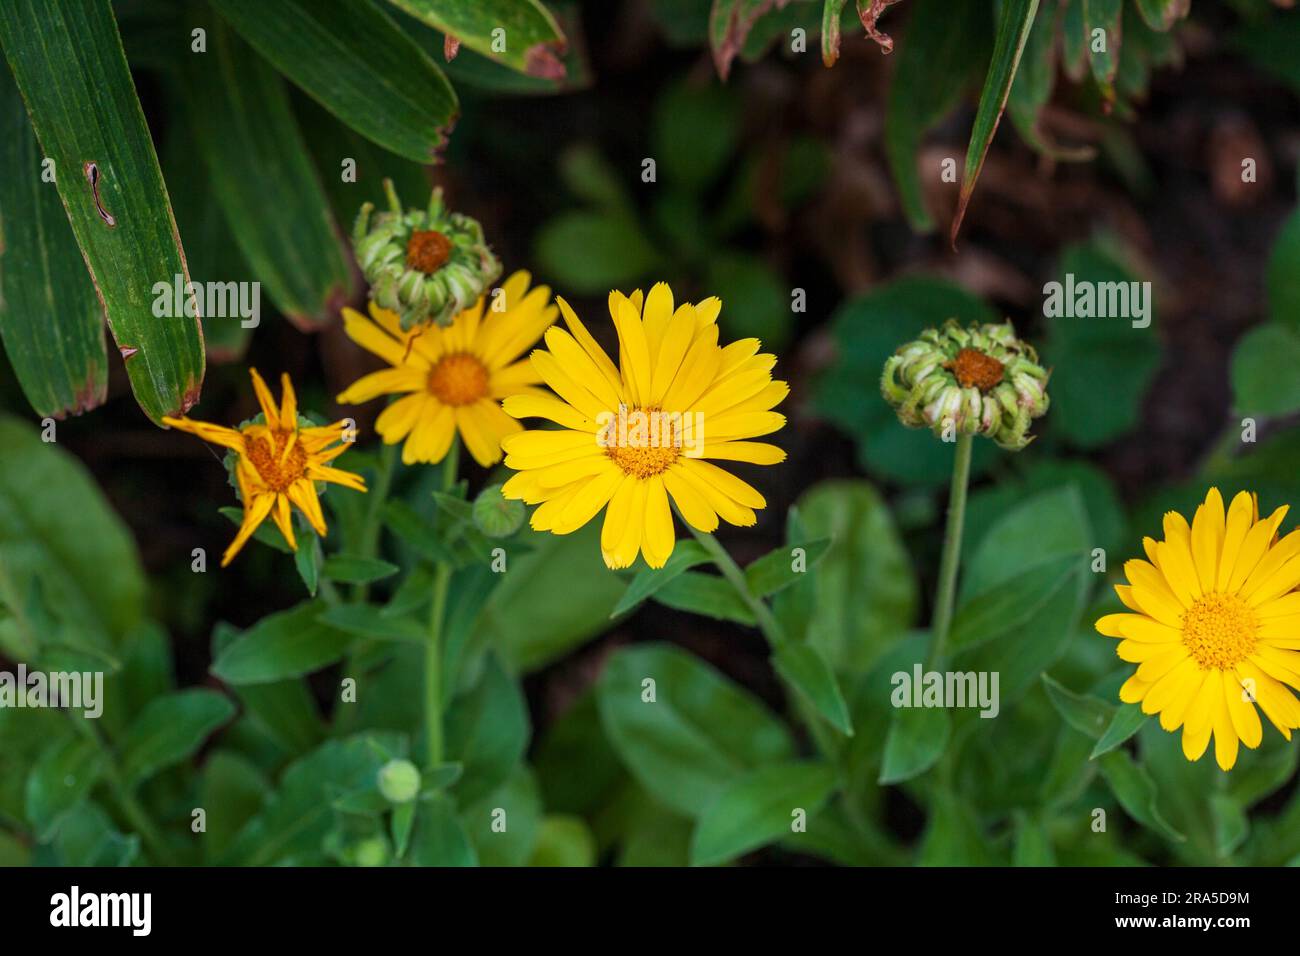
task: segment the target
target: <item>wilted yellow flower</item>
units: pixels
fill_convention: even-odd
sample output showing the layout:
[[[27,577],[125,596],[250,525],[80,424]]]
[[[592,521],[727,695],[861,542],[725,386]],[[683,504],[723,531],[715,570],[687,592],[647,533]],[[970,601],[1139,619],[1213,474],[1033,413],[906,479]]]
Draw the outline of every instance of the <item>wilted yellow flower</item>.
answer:
[[[1250,493],[1238,493],[1225,513],[1222,495],[1212,487],[1190,523],[1176,512],[1165,513],[1163,541],[1143,539],[1149,561],[1129,560],[1124,568],[1129,584],[1115,586],[1120,599],[1133,613],[1108,614],[1095,623],[1100,634],[1121,639],[1117,655],[1140,666],[1119,691],[1123,702],[1141,702],[1144,713],[1160,715],[1161,726],[1171,732],[1183,727],[1182,746],[1188,760],[1200,759],[1213,733],[1217,763],[1226,771],[1236,763],[1239,741],[1254,749],[1261,742],[1262,729],[1255,702],[1289,741],[1291,729],[1300,728],[1300,703],[1287,687],[1300,689],[1300,530],[1277,540],[1277,530],[1289,509],[1280,507],[1264,520],[1259,519],[1257,499]]]
[[[325,426],[303,425],[299,417],[295,393],[288,374],[282,375],[282,400],[278,408],[267,386],[256,370],[249,368],[254,388],[262,412],[261,419],[236,429],[190,419],[165,417],[164,423],[235,452],[234,473],[244,510],[240,529],[223,556],[221,565],[226,567],[269,514],[292,549],[297,547],[291,519],[291,505],[296,506],[319,536],[325,536],[327,530],[316,489],[315,482],[335,483],[365,493],[364,478],[328,465],[350,446],[341,442],[346,424],[342,421]]]
[[[787,384],[770,379],[776,356],[758,353],[760,341],[751,337],[720,348],[717,318],[722,304],[716,297],[674,308],[672,291],[660,282],[647,295],[611,293],[608,305],[619,337],[619,366],[614,364],[565,301],[557,299],[569,331],[554,326],[545,333],[547,350],[535,350],[530,358],[538,374],[559,396],[520,395],[507,398],[503,408],[516,418],[541,417],[561,425],[560,430],[533,430],[505,437],[506,465],[518,471],[503,487],[504,496],[539,505],[531,517],[532,528],[565,535],[585,525],[607,504],[601,539],[603,558],[610,568],[630,567],[640,552],[652,568],[662,567],[674,549],[675,537],[669,496],[686,522],[700,531],[713,532],[721,519],[738,526],[751,526],[766,502],[758,490],[706,459],[775,464],[786,454],[774,445],[743,440],[775,432],[785,424],[784,416],[771,410],[788,395]]]
[[[530,275],[520,270],[505,280],[498,296],[503,308],[486,307],[484,298],[456,316],[448,327],[426,326],[404,332],[396,313],[370,303],[370,319],[350,308],[343,311],[345,331],[352,340],[393,367],[363,376],[337,397],[338,403],[359,404],[387,394],[402,395],[379,415],[375,426],[386,445],[405,440],[401,457],[406,464],[441,461],[458,431],[476,462],[487,468],[501,459],[501,438],[521,430],[521,426],[501,410],[500,400],[508,396],[544,392],[531,387],[542,380],[528,360],[515,361],[557,318],[546,286],[529,289]]]

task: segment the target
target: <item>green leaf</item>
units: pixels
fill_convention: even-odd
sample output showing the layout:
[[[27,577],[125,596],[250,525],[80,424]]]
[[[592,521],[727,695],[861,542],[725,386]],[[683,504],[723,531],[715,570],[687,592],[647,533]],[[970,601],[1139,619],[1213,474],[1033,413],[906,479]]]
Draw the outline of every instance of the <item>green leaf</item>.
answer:
[[[1267,267],[1266,282],[1270,318],[1283,324],[1300,334],[1300,211],[1296,211],[1286,220],[1273,243]]]
[[[540,867],[595,867],[597,860],[597,846],[595,837],[584,821],[579,817],[563,815],[548,815],[542,820],[535,849],[528,865]]]
[[[1136,0],[1136,6],[1143,19],[1152,29],[1164,32],[1169,30],[1178,19],[1185,18],[1190,11],[1191,0]]]
[[[1123,0],[1083,0],[1085,30],[1089,39],[1089,50],[1092,72],[1105,99],[1113,101],[1115,97],[1114,82],[1119,65],[1122,33]],[[1098,50],[1097,39],[1103,39],[1103,49]],[[1103,32],[1101,38],[1096,34],[1099,29]]]
[[[335,581],[353,584],[363,584],[385,579],[399,572],[401,568],[386,561],[349,554],[338,554],[326,558],[322,570],[325,577]]]
[[[1058,29],[1061,13],[1060,3],[1049,3],[1040,6],[1023,52],[1020,65],[1013,82],[1007,104],[1007,111],[1021,136],[1033,149],[1049,157],[1062,161],[1082,161],[1094,158],[1096,151],[1092,146],[1064,147],[1051,142],[1040,127],[1039,118],[1041,111],[1050,101],[1055,84],[1057,68]]]
[[[905,428],[880,393],[879,373],[888,357],[927,328],[940,326],[950,316],[962,324],[999,322],[1001,317],[983,301],[949,281],[926,277],[909,277],[884,285],[839,307],[831,322],[838,359],[817,380],[815,408],[856,440],[858,462],[865,471],[905,484],[932,487],[946,486],[952,469],[953,445],[937,440],[931,431]],[[991,442],[978,442],[973,453],[972,476],[980,475],[995,457]]]
[[[1022,810],[1017,810],[1013,816],[1014,832],[1013,865],[1020,867],[1050,867],[1056,865],[1050,833],[1042,820],[1034,817]]]
[[[988,149],[996,132],[1006,105],[1021,56],[1036,14],[1039,0],[1003,0],[990,67],[985,79],[966,157],[962,183],[956,210],[950,231],[950,240],[954,245]]]
[[[294,551],[294,561],[296,569],[310,597],[315,597],[318,589],[320,573],[321,557],[316,540],[313,532]]]
[[[26,785],[26,815],[38,840],[45,841],[52,836],[65,816],[84,801],[100,779],[105,767],[104,754],[93,742],[79,736],[69,736],[48,746],[28,777]]]
[[[340,659],[355,639],[354,635],[321,621],[322,604],[309,600],[292,609],[267,616],[246,631],[220,653],[210,669],[213,675],[230,684],[261,684],[300,676],[320,669]]]
[[[932,767],[943,754],[952,732],[950,715],[944,708],[916,707],[902,707],[896,709],[890,722],[878,780],[881,785],[895,784],[917,777]]]
[[[574,211],[561,214],[544,225],[536,235],[534,249],[540,269],[557,283],[568,287],[576,294],[597,294],[635,282],[659,267],[660,255],[635,218],[627,214],[593,211]]]
[[[137,835],[126,836],[119,831],[105,812],[96,803],[87,801],[80,804],[66,815],[53,836],[53,844],[60,865],[76,867],[108,867],[129,866],[139,862],[140,839]]]
[[[8,172],[0,178],[0,337],[23,392],[39,417],[79,414],[104,403],[108,373],[102,310],[54,184],[42,181],[42,156],[20,96],[7,69],[0,69],[0,166]]]
[[[732,61],[745,45],[746,38],[757,20],[774,6],[782,6],[786,0],[713,0],[708,26],[709,43],[718,74],[724,81],[728,77]]]
[[[720,175],[726,163],[733,157],[739,136],[741,115],[733,93],[712,81],[703,84],[680,80],[661,93],[655,105],[651,129],[652,152],[666,181],[694,194],[704,190]]]
[[[824,482],[805,493],[796,505],[807,538],[830,538],[832,543],[814,573],[795,587],[811,587],[814,594],[806,638],[838,673],[866,671],[894,637],[911,626],[916,614],[917,586],[911,568],[911,560],[899,537],[889,510],[874,487],[861,479]]]
[[[240,251],[275,306],[300,328],[310,329],[331,321],[350,294],[351,281],[347,255],[325,193],[292,114],[285,86],[272,68],[219,19],[207,17],[209,52],[185,57],[180,84],[191,131],[206,164],[206,173]],[[296,6],[291,2],[276,6],[276,11]]]
[[[206,810],[206,828],[202,836],[205,862],[212,863],[221,857],[242,827],[258,813],[270,792],[270,786],[259,769],[248,759],[232,751],[218,750],[210,755],[204,762],[201,775],[201,804]]]
[[[1090,754],[1089,759],[1094,760],[1120,746],[1140,730],[1149,719],[1149,715],[1143,714],[1140,704],[1121,704],[1115,711],[1108,725]]]
[[[664,566],[658,569],[642,567],[629,584],[611,613],[611,618],[627,613],[682,574],[694,567],[711,562],[709,555],[697,541],[685,540],[677,543]]]
[[[110,638],[119,638],[138,626],[144,613],[145,577],[127,527],[116,515],[82,464],[57,444],[43,442],[36,431],[24,422],[0,416],[0,599],[12,609],[16,603],[15,594],[26,595],[28,582],[39,578],[51,617],[86,642],[107,631]]]
[[[464,805],[473,803],[505,782],[522,757],[531,734],[527,706],[519,686],[505,671],[495,657],[489,657],[477,686],[453,702],[445,717],[446,751],[449,759],[461,762],[465,773],[456,786],[457,799]]]
[[[369,0],[284,0],[269,6],[257,0],[211,0],[223,17],[264,57],[282,73],[354,130],[394,153],[420,163],[436,161],[459,111],[455,93],[436,64],[386,13]]]
[[[564,52],[567,41],[556,20],[539,0],[390,0],[395,6],[444,34],[452,36],[467,48],[530,76],[558,80],[565,75],[564,65],[557,55]]]
[[[478,859],[473,846],[456,812],[455,805],[451,799],[443,795],[433,795],[421,801],[417,811],[415,831],[409,854],[411,862],[418,866],[451,867],[470,867],[478,865]]]
[[[397,641],[422,645],[428,642],[428,627],[405,615],[400,616],[384,613],[385,609],[370,604],[341,604],[329,608],[318,618],[322,623],[357,636],[382,641]]]
[[[1096,448],[1130,431],[1138,422],[1140,403],[1161,361],[1152,297],[1146,296],[1146,327],[1134,327],[1135,315],[1080,317],[1076,309],[1056,314],[1049,300],[1044,310],[1050,317],[1048,345],[1044,350],[1054,370],[1049,388],[1052,400],[1051,425],[1073,443],[1085,448]],[[1139,280],[1114,251],[1098,241],[1071,246],[1062,253],[1057,278],[1063,310],[1067,306],[1068,276],[1073,275],[1076,301],[1086,288],[1094,291],[1094,300],[1115,283],[1129,283]],[[1098,382],[1105,382],[1105,401],[1098,401]]]
[[[489,577],[501,579],[482,608],[475,639],[498,650],[513,671],[526,673],[546,665],[609,626],[609,618],[624,589],[623,580],[605,568],[599,548],[600,522],[592,522],[573,534],[562,536],[522,529],[518,539],[531,548],[526,554],[509,556],[507,573]]]
[[[748,692],[683,651],[669,645],[643,644],[616,651],[609,660],[597,686],[599,710],[605,731],[627,768],[648,792],[663,804],[691,818],[699,817],[744,771],[792,756],[794,746],[786,727]],[[647,700],[651,690],[646,681],[653,680],[653,700]]]
[[[1300,409],[1300,379],[1293,373],[1300,363],[1300,326],[1293,328],[1277,323],[1267,323],[1253,329],[1240,339],[1233,352],[1231,363],[1231,378],[1233,390],[1233,407],[1238,414],[1259,417],[1288,415]]]
[[[918,164],[924,134],[955,109],[962,97],[973,73],[983,61],[988,49],[988,3],[983,0],[914,0],[906,36],[899,45],[897,67],[888,95],[884,132],[886,152],[905,214],[914,231],[931,232],[935,224],[926,208]],[[937,169],[930,174],[937,177]]]
[[[728,621],[751,627],[755,626],[756,620],[752,611],[731,585],[719,576],[691,571],[687,571],[677,576],[666,585],[655,592],[654,599],[659,603],[675,609],[723,621]]]
[[[974,811],[966,800],[961,798],[945,787],[936,792],[932,801],[930,817],[922,839],[917,862],[922,866],[989,866],[999,862],[989,849],[989,842]]]
[[[128,788],[138,786],[162,770],[183,762],[195,754],[211,734],[234,716],[235,708],[224,695],[212,690],[192,689],[161,697],[146,707],[131,725],[122,744],[121,773]]]
[[[1066,688],[1045,673],[1041,678],[1049,699],[1063,719],[1074,729],[1094,740],[1099,739],[1113,720],[1116,710],[1114,706],[1095,697],[1076,693]]]
[[[1284,82],[1293,91],[1300,92],[1300,60],[1295,57],[1294,53],[1300,38],[1300,19],[1289,12],[1277,11],[1270,17],[1266,17],[1242,27],[1233,37],[1233,45],[1244,53],[1248,59],[1260,68]]]
[[[799,810],[811,819],[836,789],[836,773],[825,764],[806,762],[788,762],[761,767],[747,774],[725,789],[699,819],[692,838],[691,864],[700,866],[724,863],[778,839],[789,832]]]
[[[1213,813],[1216,849],[1221,857],[1230,857],[1247,839],[1250,829],[1249,820],[1245,811],[1232,797],[1226,794],[1212,794],[1209,799],[1210,806]]]
[[[1142,766],[1138,765],[1125,750],[1113,750],[1099,758],[1098,763],[1117,800],[1129,816],[1139,823],[1166,839],[1175,842],[1182,842],[1187,838],[1167,822],[1157,808],[1157,788],[1149,773]]]
[[[537,846],[543,808],[536,781],[531,771],[520,762],[502,785],[463,809],[460,815],[461,824],[474,847],[480,865],[494,867],[527,865]],[[500,829],[501,811],[505,814],[505,829]]]
[[[123,356],[133,392],[142,409],[157,424],[164,415],[180,415],[197,402],[205,370],[202,335],[198,319],[181,313],[161,320],[154,315],[156,282],[169,286],[177,275],[183,288],[188,276],[157,158],[130,75],[109,3],[83,3],[76,0],[15,0],[0,7],[0,39],[45,156],[53,161],[59,195],[104,307],[108,325]]]
[[[789,642],[778,648],[772,658],[773,666],[777,673],[812,704],[818,713],[842,733],[851,736],[853,729],[848,707],[833,671],[816,647],[809,644]]]
[[[1060,588],[1078,573],[1079,559],[1077,554],[1046,560],[1012,580],[993,587],[960,604],[954,618],[947,647],[954,653],[972,648],[1010,632],[1024,624]]]
[[[790,284],[761,259],[752,255],[710,250],[704,254],[708,257],[707,274],[707,287],[727,305],[718,320],[727,338],[757,337],[768,348],[776,352],[782,351],[788,343],[794,326],[795,318],[791,303]]]

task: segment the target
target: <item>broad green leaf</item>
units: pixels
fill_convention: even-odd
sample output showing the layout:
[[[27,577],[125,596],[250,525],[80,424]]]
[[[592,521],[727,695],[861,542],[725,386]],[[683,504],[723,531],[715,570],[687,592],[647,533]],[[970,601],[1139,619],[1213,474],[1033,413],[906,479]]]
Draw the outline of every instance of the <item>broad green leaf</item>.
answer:
[[[60,865],[74,867],[108,867],[129,866],[138,863],[140,854],[140,838],[135,835],[126,836],[117,829],[108,815],[97,803],[87,801],[80,804],[65,816],[53,837],[53,845]]]
[[[965,564],[966,572],[961,583],[960,593],[962,601],[997,588],[1011,585],[1020,577],[1047,563],[1071,557],[1077,559],[1077,567],[1086,568],[1087,550],[1091,544],[1090,531],[1080,494],[1075,487],[1067,485],[1038,493],[1020,501],[993,524],[975,546]]]
[[[1113,102],[1115,96],[1114,83],[1119,64],[1122,36],[1123,0],[1083,0],[1085,28],[1087,35],[1092,73],[1105,98]]]
[[[390,151],[422,164],[436,161],[459,111],[456,96],[439,68],[378,5],[368,0],[282,0],[270,6],[257,0],[211,0],[216,9],[256,50],[288,78],[349,126]]]
[[[530,722],[526,703],[519,686],[505,671],[495,657],[490,657],[476,686],[455,700],[448,709],[444,720],[447,757],[464,765],[464,774],[455,787],[457,798],[464,805],[472,804],[501,785],[508,779],[525,752],[530,737]]]
[[[989,866],[1002,861],[997,859],[974,811],[965,800],[946,788],[936,790],[931,806],[931,813],[922,839],[917,862],[923,866]]]
[[[946,486],[952,470],[953,444],[938,441],[929,431],[905,428],[880,393],[879,373],[888,357],[927,328],[940,326],[949,317],[963,324],[1000,322],[1000,315],[978,298],[947,280],[925,277],[908,277],[884,285],[839,307],[832,320],[832,333],[838,353],[836,362],[819,377],[815,398],[816,409],[856,440],[858,462],[865,471],[908,485]],[[973,453],[972,476],[979,476],[996,456],[991,442],[978,442]]]
[[[400,568],[386,561],[349,554],[336,554],[326,558],[322,570],[325,577],[335,581],[354,584],[369,583],[387,578],[399,572]]]
[[[685,867],[689,865],[690,844],[694,827],[694,821],[668,809],[639,790],[635,790],[632,807],[622,828],[616,865],[622,867]]]
[[[932,767],[944,753],[951,735],[951,718],[945,708],[907,706],[896,709],[890,722],[878,782],[882,785],[897,784],[920,775]]]
[[[886,152],[906,216],[914,231],[932,232],[935,224],[925,205],[918,160],[924,135],[957,107],[972,75],[987,55],[989,4],[983,0],[914,0],[907,32],[896,55],[899,59],[888,96],[884,131]],[[939,169],[927,170],[927,178],[938,179]]]
[[[753,612],[745,601],[727,581],[718,575],[687,571],[677,576],[666,585],[655,592],[654,599],[659,603],[675,609],[723,621],[729,621],[749,627],[755,626],[756,621]]]
[[[651,129],[652,156],[656,158],[659,173],[669,182],[693,193],[703,191],[717,178],[734,154],[739,136],[741,115],[733,92],[712,81],[703,84],[679,81],[661,93],[655,105]]]
[[[1221,857],[1229,857],[1244,843],[1249,834],[1250,826],[1246,811],[1228,794],[1213,794],[1209,800],[1214,819],[1216,849]]]
[[[704,253],[708,258],[706,287],[726,304],[718,321],[726,339],[759,338],[765,347],[775,352],[783,352],[792,334],[795,318],[791,305],[790,284],[758,256],[709,250]]]
[[[1300,60],[1294,54],[1297,42],[1300,42],[1300,19],[1289,11],[1275,11],[1273,15],[1245,25],[1232,36],[1233,44],[1254,64],[1282,81],[1293,91],[1300,91]]]
[[[1125,265],[1116,251],[1096,241],[1069,247],[1063,252],[1054,281],[1059,284],[1060,310],[1055,307],[1058,289],[1053,289],[1044,309],[1049,318],[1049,340],[1042,350],[1054,372],[1049,386],[1052,402],[1050,424],[1074,444],[1092,449],[1115,439],[1137,426],[1141,399],[1159,366],[1160,354],[1152,296],[1137,288],[1145,296],[1146,314],[1140,319],[1135,313],[1130,284],[1140,279]],[[1098,317],[1097,300],[1105,297],[1107,316]],[[1094,302],[1091,316],[1084,315],[1089,294]],[[1105,382],[1105,401],[1097,400],[1100,382]],[[1072,287],[1074,302],[1069,302]]]
[[[1250,330],[1237,344],[1232,354],[1231,375],[1233,390],[1233,406],[1238,415],[1263,417],[1288,415],[1300,409],[1300,378],[1293,373],[1300,364],[1300,326],[1292,327],[1279,323],[1267,323]]]
[[[1038,7],[1039,0],[1004,0],[999,17],[991,63],[984,84],[966,157],[961,188],[950,232],[950,240],[954,245],[990,145],[996,132],[1010,93],[1011,86]]]
[[[207,689],[191,689],[159,698],[143,710],[130,727],[121,746],[121,772],[127,787],[133,787],[145,782],[160,771],[185,761],[195,754],[213,732],[234,717],[235,708],[223,694]]]
[[[1014,832],[1013,865],[1020,867],[1048,867],[1056,865],[1051,836],[1043,821],[1019,809],[1014,815]]]
[[[988,589],[959,605],[953,620],[948,646],[953,653],[975,647],[1016,629],[1032,616],[1065,581],[1078,573],[1079,561],[1077,554],[1046,560],[1012,580]]]
[[[746,770],[792,756],[793,743],[785,726],[748,692],[683,651],[669,645],[643,644],[619,650],[608,660],[597,690],[602,723],[611,742],[630,772],[651,795],[670,808],[693,818],[700,816]]]
[[[1300,334],[1300,211],[1296,211],[1286,220],[1273,243],[1267,266],[1266,284],[1270,317],[1277,322],[1282,323]]]
[[[1116,709],[1113,705],[1091,696],[1074,692],[1065,687],[1045,673],[1042,682],[1053,705],[1065,721],[1074,729],[1094,740],[1100,739],[1115,716]]]
[[[26,816],[37,838],[44,841],[54,833],[64,816],[85,800],[100,779],[105,767],[105,755],[93,742],[81,736],[65,736],[49,743],[39,761],[32,769],[26,781]]]
[[[43,181],[42,155],[18,91],[7,69],[0,69],[0,168],[7,171],[0,179],[0,338],[25,395],[39,417],[79,414],[102,404],[106,394],[108,370],[102,310],[54,183]]]
[[[604,566],[599,547],[600,522],[594,521],[571,535],[559,536],[523,529],[518,538],[532,547],[527,553],[514,556],[508,543],[508,573],[491,577],[501,579],[483,606],[474,640],[497,649],[513,671],[526,673],[542,667],[608,627],[610,614],[624,590],[623,581]]]
[[[1143,727],[1150,717],[1142,711],[1140,704],[1120,704],[1116,710],[1105,730],[1091,752],[1089,759],[1095,759],[1123,744]]]
[[[340,659],[356,638],[352,634],[320,621],[322,606],[309,600],[292,609],[269,615],[247,630],[218,656],[211,668],[213,675],[230,684],[262,684],[300,676],[320,669]]]
[[[600,808],[613,801],[615,790],[626,781],[626,774],[602,727],[595,692],[590,688],[564,713],[546,728],[531,758],[547,808],[559,812],[590,816]]]
[[[629,584],[611,613],[612,618],[629,612],[686,571],[710,561],[709,555],[697,541],[685,540],[677,543],[664,566],[657,569],[642,567]]]
[[[169,288],[178,280],[183,288],[189,277],[160,170],[107,0],[13,0],[0,7],[0,43],[22,94],[44,156],[53,161],[58,190],[141,408],[157,424],[164,415],[181,415],[198,400],[204,373],[203,339],[198,319],[192,314],[193,298],[185,295],[183,308],[167,317],[156,317],[157,283]]]
[[[813,817],[836,789],[836,773],[826,764],[806,762],[788,762],[761,767],[749,773],[725,789],[699,819],[692,838],[691,865],[715,865],[734,859],[790,833],[793,824],[802,810],[805,820]]]
[[[25,830],[26,816],[26,788],[28,778],[33,768],[64,734],[67,728],[66,716],[52,709],[21,709],[5,707],[0,709],[0,823]]]
[[[1241,748],[1237,762],[1227,780],[1226,791],[1240,806],[1247,808],[1275,793],[1290,780],[1300,759],[1300,751],[1269,730],[1260,748],[1255,749]]]
[[[564,76],[565,68],[558,55],[564,52],[567,41],[555,18],[539,0],[390,0],[395,6],[481,55],[528,75],[548,79],[558,79]]]
[[[315,537],[308,536],[298,548],[294,549],[294,562],[296,570],[310,597],[315,597],[318,589],[320,576],[321,555],[317,548]],[[302,519],[296,516],[294,520],[301,525]]]
[[[402,750],[402,738],[393,734],[361,734],[326,742],[313,752],[289,765],[281,777],[277,789],[261,812],[244,826],[221,860],[223,864],[258,865],[293,862],[316,865],[324,861],[322,843],[331,828],[334,811],[331,801],[338,796],[373,784],[380,767],[388,760],[384,753]]]
[[[876,490],[867,481],[845,480],[820,483],[803,495],[796,506],[808,538],[831,538],[831,546],[808,580],[795,587],[811,587],[814,594],[806,638],[837,672],[864,672],[894,637],[911,626],[916,613],[917,589],[909,557],[894,526],[889,510]]]
[[[38,577],[52,618],[86,642],[105,632],[110,639],[121,638],[141,621],[144,609],[145,579],[130,532],[111,508],[83,465],[56,443],[43,443],[36,430],[21,421],[0,416],[0,599],[13,608],[31,580]]]
[[[410,862],[417,866],[453,867],[478,866],[478,860],[475,850],[457,814],[454,802],[446,795],[433,795],[420,802],[417,812],[414,835],[409,854]]]
[[[232,751],[218,750],[205,759],[201,774],[201,804],[206,812],[205,829],[202,836],[205,862],[211,863],[220,858],[242,827],[258,813],[270,792],[270,786],[260,770],[245,757]]]
[[[1149,773],[1124,750],[1113,750],[1098,759],[1101,770],[1117,800],[1129,816],[1165,839],[1175,842],[1182,842],[1186,837],[1168,823],[1157,808],[1157,788]]]
[[[534,775],[524,764],[518,763],[505,783],[463,809],[459,820],[475,850],[480,864],[484,866],[522,866],[527,865],[537,846],[542,819],[543,806]],[[500,830],[501,810],[505,815],[505,830]]]
[[[398,641],[422,645],[427,643],[429,635],[427,623],[420,623],[411,616],[386,614],[384,608],[368,604],[341,604],[330,607],[320,615],[321,622],[342,631],[373,640]]]
[[[1153,29],[1160,31],[1169,31],[1176,21],[1187,16],[1190,11],[1191,0],[1135,0],[1137,8],[1145,22]]]
[[[542,819],[534,852],[529,862],[529,866],[546,867],[589,867],[597,865],[597,850],[596,839],[584,821],[580,817],[564,815],[549,815]]]
[[[190,130],[201,151],[210,183],[241,253],[275,306],[300,328],[309,329],[331,322],[350,294],[351,280],[347,255],[325,193],[292,114],[286,88],[273,69],[220,20],[210,16],[204,22],[208,31],[208,52],[185,57],[181,85]],[[292,1],[274,9],[296,6]]]
[[[582,210],[564,213],[544,224],[535,237],[534,248],[539,270],[547,277],[579,294],[607,293],[610,288],[627,286],[657,269],[661,262],[660,254],[635,218],[627,214]]]
[[[848,707],[833,671],[816,647],[807,643],[788,642],[777,649],[772,658],[773,666],[777,673],[810,703],[816,711],[842,733],[852,736],[853,729]]]

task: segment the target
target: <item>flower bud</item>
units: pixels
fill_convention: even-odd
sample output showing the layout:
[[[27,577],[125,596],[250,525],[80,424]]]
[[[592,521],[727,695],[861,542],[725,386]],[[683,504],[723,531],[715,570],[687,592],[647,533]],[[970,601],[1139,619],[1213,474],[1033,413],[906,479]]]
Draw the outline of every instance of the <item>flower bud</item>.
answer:
[[[378,784],[381,794],[390,802],[398,804],[410,802],[418,795],[421,783],[421,775],[419,770],[412,762],[402,759],[394,759],[385,764],[380,770],[378,776]]]
[[[470,217],[445,209],[440,189],[434,189],[427,209],[404,211],[389,180],[383,181],[390,209],[372,216],[373,203],[363,204],[353,229],[353,248],[376,304],[399,314],[403,330],[432,322],[446,327],[457,314],[477,303],[501,273],[501,265],[486,244],[480,223]]]
[[[925,330],[917,339],[900,347],[885,363],[881,381],[882,396],[894,407],[901,423],[912,428],[926,427],[942,438],[948,422],[956,434],[988,436],[1004,449],[1020,450],[1033,439],[1027,434],[1032,420],[1043,415],[1051,404],[1045,387],[1050,373],[1039,365],[1034,348],[1017,338],[1011,323],[962,326],[950,318],[941,328]]]
[[[482,533],[491,538],[505,538],[515,533],[522,525],[526,516],[526,509],[523,501],[504,498],[501,484],[485,487],[474,501],[472,512],[473,523]]]

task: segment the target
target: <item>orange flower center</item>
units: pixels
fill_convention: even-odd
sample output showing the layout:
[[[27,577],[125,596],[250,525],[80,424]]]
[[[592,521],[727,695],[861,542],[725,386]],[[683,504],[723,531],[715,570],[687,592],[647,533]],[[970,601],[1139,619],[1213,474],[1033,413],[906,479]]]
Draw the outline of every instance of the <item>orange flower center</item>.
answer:
[[[679,457],[682,445],[680,416],[655,408],[647,409],[637,408],[630,411],[625,406],[620,408],[619,415],[611,419],[599,436],[608,456],[628,475],[643,479],[665,472]]]
[[[963,348],[947,366],[962,387],[977,387],[982,393],[986,393],[1003,381],[1004,367],[1002,363],[981,351],[970,348]]]
[[[449,260],[452,247],[450,240],[440,232],[429,230],[414,230],[408,241],[406,251],[406,267],[428,274],[435,272]]]
[[[1195,600],[1183,615],[1183,641],[1193,659],[1204,669],[1227,670],[1254,653],[1258,636],[1258,621],[1254,610],[1246,601],[1236,595],[1213,592]]]
[[[294,440],[291,447],[289,443],[295,432],[290,430],[280,430],[245,441],[245,456],[253,466],[265,485],[273,492],[283,492],[297,480],[304,477],[308,461],[307,454],[300,441]]]
[[[442,403],[452,406],[468,405],[489,394],[489,372],[481,360],[467,352],[448,354],[438,361],[430,371],[428,377],[428,390]]]

